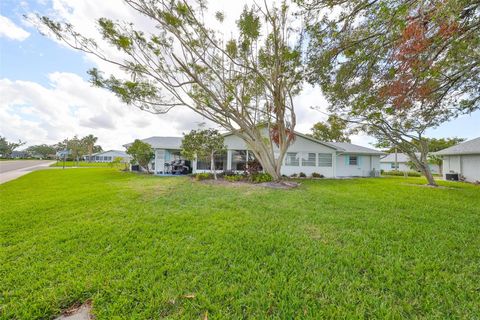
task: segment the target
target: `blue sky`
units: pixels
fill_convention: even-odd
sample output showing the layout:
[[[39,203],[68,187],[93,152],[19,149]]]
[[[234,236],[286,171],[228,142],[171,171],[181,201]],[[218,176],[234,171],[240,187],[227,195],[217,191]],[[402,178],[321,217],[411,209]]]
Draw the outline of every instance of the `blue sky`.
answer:
[[[51,39],[41,35],[23,18],[24,14],[39,12],[71,21],[82,30],[91,30],[96,15],[116,15],[120,18],[124,18],[125,12],[117,0],[109,1],[85,0],[79,1],[57,0],[20,1],[2,0],[0,4],[0,75],[0,134],[11,140],[22,139],[30,144],[45,143],[53,143],[76,134],[80,136],[92,133],[100,137],[99,142],[107,149],[118,148],[135,138],[143,138],[154,135],[179,135],[203,121],[199,116],[185,110],[175,111],[168,115],[156,116],[142,112],[124,105],[110,93],[89,86],[86,72],[90,67],[98,66],[98,62]],[[316,121],[322,120],[324,116],[315,111],[310,110],[309,106],[316,105],[326,106],[326,102],[318,88],[306,87],[303,93],[297,100],[298,122],[297,130],[306,133]],[[428,132],[430,137],[449,137],[454,136],[472,138],[480,136],[480,110],[471,115],[463,116]],[[374,140],[364,136],[354,136],[353,142],[367,146]],[[223,10],[232,12],[231,16],[236,15],[238,8],[222,5]]]

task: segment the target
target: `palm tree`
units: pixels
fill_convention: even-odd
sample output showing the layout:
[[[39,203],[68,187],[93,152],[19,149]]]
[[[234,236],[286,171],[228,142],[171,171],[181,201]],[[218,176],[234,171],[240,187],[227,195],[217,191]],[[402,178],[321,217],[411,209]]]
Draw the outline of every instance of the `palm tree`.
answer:
[[[97,141],[99,139],[91,134],[90,135],[83,137],[82,140],[87,149],[87,151],[89,155],[89,162],[91,162],[92,155],[95,144]]]

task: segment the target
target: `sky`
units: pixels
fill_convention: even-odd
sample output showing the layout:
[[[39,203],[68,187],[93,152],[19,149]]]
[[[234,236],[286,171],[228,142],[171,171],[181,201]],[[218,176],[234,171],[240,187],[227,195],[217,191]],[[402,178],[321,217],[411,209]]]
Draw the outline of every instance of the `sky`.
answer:
[[[117,72],[113,67],[85,54],[69,48],[61,42],[40,34],[30,21],[24,17],[36,13],[72,23],[81,33],[97,38],[95,20],[102,17],[135,22],[145,28],[153,30],[151,22],[133,12],[118,0],[84,0],[80,1],[60,0],[38,0],[24,1],[2,0],[0,4],[0,135],[11,141],[21,140],[27,142],[26,146],[46,143],[52,144],[70,137],[92,134],[98,137],[98,143],[106,150],[123,149],[122,145],[134,140],[155,136],[177,136],[196,128],[207,121],[189,109],[180,107],[164,115],[154,115],[124,104],[110,92],[89,85],[87,71],[94,66],[107,72]],[[314,123],[325,120],[326,115],[313,109],[327,110],[328,105],[319,88],[306,85],[295,101],[297,120],[296,130],[307,134]],[[428,131],[428,136],[438,138],[455,136],[470,139],[480,136],[480,110],[471,114],[463,116]],[[226,28],[233,28],[239,13],[248,0],[224,1],[210,1],[213,12],[224,11]],[[351,136],[353,143],[369,147],[376,140],[364,135]]]

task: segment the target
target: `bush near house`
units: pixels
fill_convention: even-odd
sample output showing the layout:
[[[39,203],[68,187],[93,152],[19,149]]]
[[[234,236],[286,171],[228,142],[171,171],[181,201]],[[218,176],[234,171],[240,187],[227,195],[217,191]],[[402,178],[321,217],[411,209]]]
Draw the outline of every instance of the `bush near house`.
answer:
[[[273,177],[268,173],[264,172],[258,172],[260,173],[256,173],[249,176],[249,180],[253,183],[262,183],[269,182],[273,181]]]
[[[214,177],[213,173],[196,173],[191,176],[197,181],[208,180],[215,178]]]
[[[325,177],[321,174],[315,172],[311,174],[312,178],[323,178]]]
[[[405,172],[403,171],[394,170],[392,171],[385,171],[382,173],[383,175],[394,176],[404,176],[405,174]],[[421,177],[421,173],[413,171],[408,171],[406,172],[407,176],[412,177]]]
[[[234,175],[225,175],[224,178],[227,181],[232,182],[236,182],[240,181],[245,180],[246,177],[244,175],[236,174]]]

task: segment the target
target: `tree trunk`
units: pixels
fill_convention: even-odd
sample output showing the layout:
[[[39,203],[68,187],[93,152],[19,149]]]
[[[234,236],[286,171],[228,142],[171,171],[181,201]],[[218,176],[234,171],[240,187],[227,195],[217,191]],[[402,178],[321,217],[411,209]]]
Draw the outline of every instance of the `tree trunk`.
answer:
[[[423,174],[426,178],[428,182],[428,185],[434,186],[438,186],[437,185],[434,179],[427,161],[427,155],[425,152],[421,152],[420,155],[420,159],[416,158],[418,157],[413,153],[413,155],[409,154],[410,157],[414,162],[417,167]]]
[[[215,167],[215,163],[214,154],[212,151],[211,156],[211,169],[214,176],[214,180],[217,180],[217,175]]]
[[[437,185],[434,179],[429,166],[428,163],[422,163],[420,169],[426,178],[428,182],[428,185],[434,186],[438,186]]]
[[[279,158],[275,160],[273,149],[268,146],[263,142],[261,137],[254,140],[249,137],[241,136],[247,143],[251,150],[254,154],[256,158],[260,163],[264,171],[272,176],[273,180],[277,181],[281,180],[281,175],[280,170],[283,157],[281,153]]]

